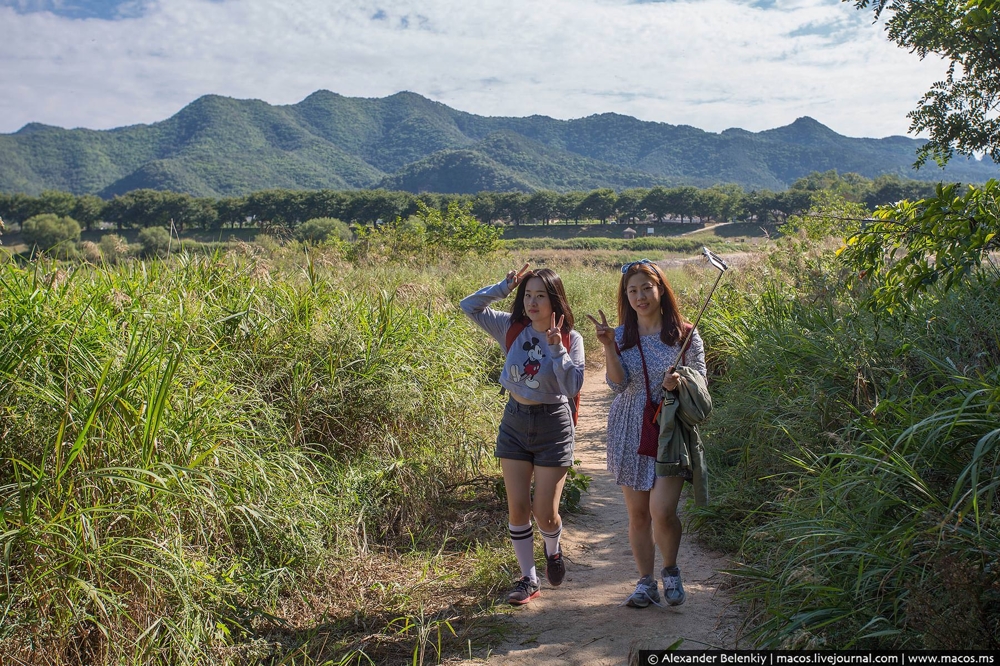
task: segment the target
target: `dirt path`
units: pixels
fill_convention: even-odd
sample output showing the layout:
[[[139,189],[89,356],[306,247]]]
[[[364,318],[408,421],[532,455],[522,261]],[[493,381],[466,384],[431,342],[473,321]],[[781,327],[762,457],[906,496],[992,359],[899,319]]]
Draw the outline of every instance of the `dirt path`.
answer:
[[[633,590],[637,576],[627,537],[627,514],[620,489],[615,484],[605,467],[605,440],[606,418],[612,395],[604,381],[604,370],[589,368],[582,394],[576,453],[584,472],[592,478],[589,492],[583,498],[584,513],[566,516],[562,544],[567,563],[566,580],[556,589],[543,582],[541,596],[526,607],[514,610],[513,616],[519,625],[506,643],[495,649],[486,663],[498,665],[560,664],[615,665],[629,663],[630,655],[641,649],[664,649],[681,637],[685,649],[736,648],[740,617],[725,591],[719,589],[723,576],[717,572],[729,565],[722,556],[703,550],[694,539],[684,535],[678,559],[688,597],[686,603],[677,607],[635,609],[620,605]]]
[[[711,230],[715,228],[732,224],[731,222],[723,222],[721,223],[715,223],[704,226],[698,229],[680,234],[677,236],[688,236],[696,234],[702,232]]]

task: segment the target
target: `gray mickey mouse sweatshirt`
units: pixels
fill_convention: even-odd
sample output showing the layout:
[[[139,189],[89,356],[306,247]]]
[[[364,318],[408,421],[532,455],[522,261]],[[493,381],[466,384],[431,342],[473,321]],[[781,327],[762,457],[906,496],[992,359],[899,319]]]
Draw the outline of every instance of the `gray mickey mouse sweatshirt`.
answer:
[[[527,326],[516,338],[507,354],[500,382],[507,390],[527,399],[548,404],[569,402],[568,396],[574,396],[580,392],[583,383],[585,360],[582,335],[575,330],[570,331],[570,349],[566,350],[561,340],[555,345],[548,345],[545,334]],[[505,299],[511,292],[508,282],[504,280],[494,285],[487,286],[462,300],[460,306],[466,314],[497,341],[503,349],[506,343],[506,335],[511,323],[511,314],[490,308],[491,303]]]

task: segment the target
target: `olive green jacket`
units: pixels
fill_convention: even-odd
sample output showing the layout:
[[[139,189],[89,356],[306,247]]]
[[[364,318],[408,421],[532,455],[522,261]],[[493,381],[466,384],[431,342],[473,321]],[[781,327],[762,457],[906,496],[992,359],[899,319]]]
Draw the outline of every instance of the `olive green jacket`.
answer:
[[[712,400],[708,391],[706,379],[696,369],[679,365],[676,370],[683,380],[677,390],[670,392],[665,391],[661,410],[659,415],[660,433],[655,469],[656,476],[681,476],[681,470],[690,470],[696,505],[703,506],[708,505],[708,468],[705,460],[704,449],[697,426],[707,419],[712,410]]]

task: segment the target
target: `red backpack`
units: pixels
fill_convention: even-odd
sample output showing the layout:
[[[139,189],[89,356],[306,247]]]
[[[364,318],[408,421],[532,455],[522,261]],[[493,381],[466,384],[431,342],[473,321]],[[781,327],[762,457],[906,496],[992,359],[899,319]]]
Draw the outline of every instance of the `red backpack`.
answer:
[[[530,319],[525,318],[519,321],[512,320],[506,335],[506,339],[505,352],[508,352],[515,341],[522,331],[530,325]],[[570,402],[571,409],[574,426],[577,424],[580,401],[580,395],[578,392]],[[568,353],[570,347],[570,332],[562,332],[562,342]]]

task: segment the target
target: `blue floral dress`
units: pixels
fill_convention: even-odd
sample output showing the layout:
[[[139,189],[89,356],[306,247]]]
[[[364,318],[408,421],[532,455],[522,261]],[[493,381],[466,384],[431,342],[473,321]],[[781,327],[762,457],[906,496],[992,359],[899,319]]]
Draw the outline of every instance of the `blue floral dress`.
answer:
[[[620,353],[625,373],[625,382],[618,384],[606,378],[608,385],[617,394],[609,410],[607,432],[607,467],[614,475],[616,484],[642,491],[651,490],[655,480],[655,458],[648,456],[640,456],[637,452],[639,442],[642,416],[646,401],[646,393],[643,387],[643,371],[638,346],[634,346]],[[641,337],[642,349],[645,359],[650,383],[649,390],[654,402],[658,401],[663,379],[666,369],[674,365],[680,348],[680,343],[674,346],[664,345],[658,333]],[[706,376],[704,345],[699,333],[695,330],[685,357],[685,364]],[[620,326],[615,329],[615,341],[621,347],[624,327]]]

